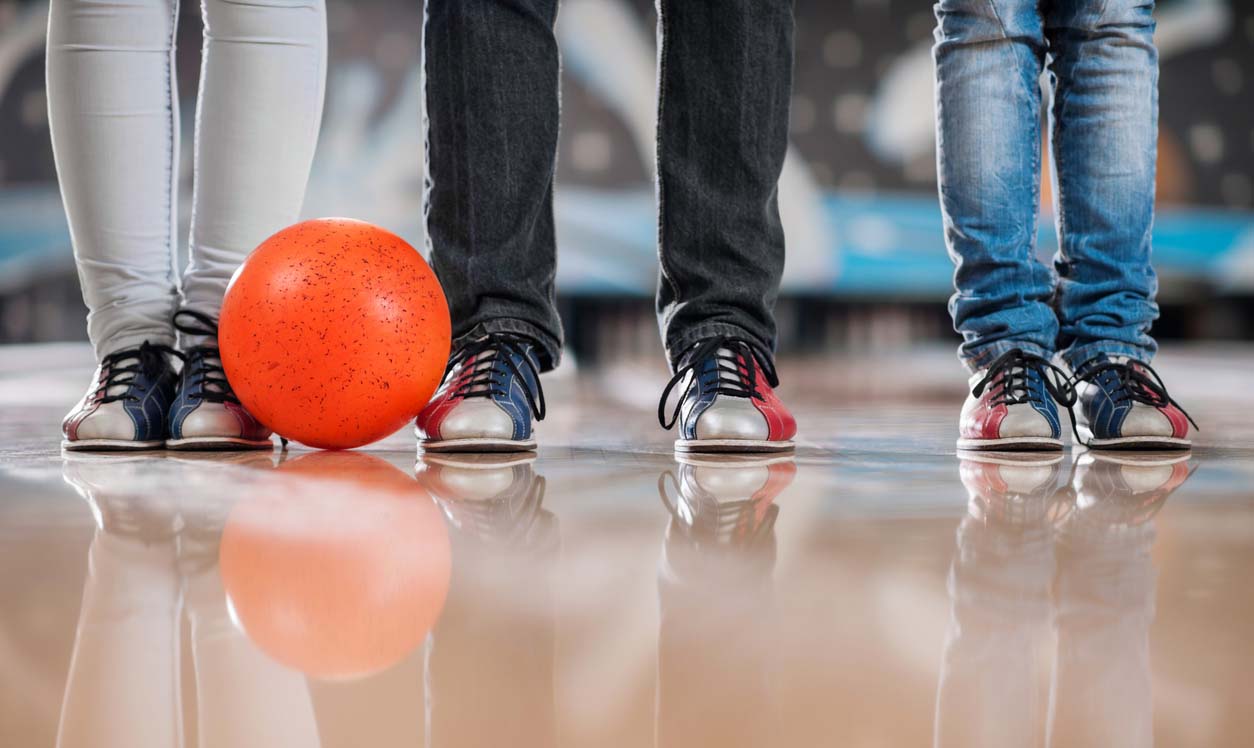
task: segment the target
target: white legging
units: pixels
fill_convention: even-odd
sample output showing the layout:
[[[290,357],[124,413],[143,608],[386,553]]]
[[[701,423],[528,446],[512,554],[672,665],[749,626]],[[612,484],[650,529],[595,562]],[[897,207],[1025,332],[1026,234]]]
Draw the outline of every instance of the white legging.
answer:
[[[230,277],[248,252],[270,235],[299,218],[321,120],[325,80],[326,24],[324,0],[202,0],[205,34],[196,127],[190,258],[179,288],[176,264],[179,127],[174,52],[179,0],[51,0],[47,61],[50,120],[56,162],[88,316],[88,333],[98,357],[147,341],[173,344],[172,316],[179,305],[216,316]]]

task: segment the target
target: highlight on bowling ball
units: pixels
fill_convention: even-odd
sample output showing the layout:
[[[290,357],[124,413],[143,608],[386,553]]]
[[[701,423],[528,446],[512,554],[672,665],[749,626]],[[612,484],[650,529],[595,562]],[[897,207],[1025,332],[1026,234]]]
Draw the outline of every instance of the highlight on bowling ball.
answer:
[[[310,479],[309,491],[289,490],[247,498],[236,504],[226,522],[219,548],[219,567],[234,620],[248,637],[269,658],[318,679],[340,681],[365,677],[397,665],[420,646],[441,615],[448,592],[451,568],[450,541],[444,517],[432,499],[413,478],[382,459],[358,452],[313,452],[286,463],[278,470]]]
[[[346,449],[377,441],[400,429],[426,405],[442,379],[451,346],[451,324],[444,291],[420,253],[398,236],[371,224],[349,219],[335,218],[306,221],[283,230],[263,242],[238,269],[228,288],[220,315],[219,340],[225,372],[241,402],[258,420],[279,435],[317,448]]]

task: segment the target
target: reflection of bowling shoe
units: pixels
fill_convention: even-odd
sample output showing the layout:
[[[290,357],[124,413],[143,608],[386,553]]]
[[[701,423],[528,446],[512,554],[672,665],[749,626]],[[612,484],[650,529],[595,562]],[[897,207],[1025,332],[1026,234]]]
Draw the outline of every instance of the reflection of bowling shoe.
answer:
[[[62,460],[63,479],[87,502],[99,529],[108,534],[135,538],[148,542],[168,541],[179,535],[183,528],[178,499],[168,489],[156,490],[161,479],[153,473],[154,459],[147,457],[113,458],[82,454],[66,454]]]
[[[794,418],[771,388],[778,385],[778,378],[769,356],[745,340],[732,338],[711,338],[694,346],[684,355],[674,375],[662,393],[658,414],[659,422],[666,430],[678,425],[680,438],[675,441],[675,450],[682,452],[774,452],[792,450],[796,427]],[[665,406],[671,392],[682,385],[681,394],[670,419],[666,419]]]
[[[423,450],[430,452],[508,452],[532,450],[537,446],[533,436],[533,420],[544,420],[545,404],[539,378],[539,367],[534,346],[529,339],[510,334],[492,334],[460,348],[453,353],[443,383],[432,400],[416,419],[416,430]]]
[[[66,416],[62,425],[64,437],[63,449],[78,451],[112,451],[153,449],[163,447],[167,431],[167,417],[175,390],[176,376],[170,359],[178,354],[169,347],[145,342],[139,347],[118,351],[106,356],[97,368],[92,383],[83,397]]]
[[[1066,506],[1070,498],[1060,487],[1063,455],[1054,453],[959,451],[960,478],[969,495],[968,512],[971,517],[985,524],[1006,528],[1036,528],[1048,526]]]
[[[556,535],[552,528],[556,518],[542,508],[545,486],[544,478],[536,474],[533,467],[534,457],[529,455],[473,455],[429,454],[423,456],[417,466],[418,480],[435,499],[458,536],[472,538],[487,545],[506,547],[532,547],[549,543]]]
[[[677,476],[670,472],[664,473],[659,483],[660,496],[674,519],[673,526],[696,545],[751,546],[762,536],[771,532],[778,510],[774,502],[780,493],[792,483],[796,473],[796,467],[790,456],[756,458],[749,456],[685,456],[681,457]],[[668,480],[675,485],[677,496],[672,497],[667,487]]]
[[[1099,356],[1078,367],[1076,374],[1078,401],[1077,429],[1082,442],[1091,448],[1120,449],[1187,449],[1192,445],[1188,435],[1191,419],[1168,394],[1158,374],[1149,365],[1123,357],[1110,358]]]
[[[270,432],[243,408],[226,378],[216,340],[217,324],[212,318],[192,310],[181,310],[174,316],[174,325],[182,334],[201,337],[204,342],[186,349],[185,360],[175,399],[170,411],[167,448],[181,450],[242,450],[271,448]]]
[[[986,368],[976,372],[970,379],[971,390],[961,411],[958,448],[964,450],[1017,450],[1053,451],[1062,449],[1062,431],[1057,404],[1070,407],[1074,400],[1074,392],[1066,382],[1067,375],[1042,358],[1014,349],[999,357]],[[1053,380],[1049,375],[1051,370],[1057,375]]]
[[[1148,522],[1161,508],[1169,496],[1185,482],[1191,474],[1189,465],[1190,455],[1170,452],[1116,454],[1089,452],[1078,457],[1073,484],[1076,499],[1074,511],[1063,528],[1068,535],[1109,534],[1113,532],[1132,531]]]

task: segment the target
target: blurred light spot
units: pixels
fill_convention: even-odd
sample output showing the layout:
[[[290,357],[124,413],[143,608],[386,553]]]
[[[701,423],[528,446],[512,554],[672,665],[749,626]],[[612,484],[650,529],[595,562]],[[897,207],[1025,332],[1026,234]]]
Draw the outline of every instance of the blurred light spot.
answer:
[[[838,188],[843,191],[852,192],[870,192],[875,190],[876,184],[874,177],[867,172],[858,170],[850,170],[843,174],[838,181]]]
[[[903,173],[906,179],[912,183],[927,184],[936,183],[936,158],[934,153],[930,152],[910,159],[903,167]]]
[[[609,137],[606,133],[599,131],[584,131],[576,134],[572,141],[571,153],[572,161],[577,170],[585,172],[603,172],[609,168],[612,156],[612,145]]]
[[[1197,124],[1190,128],[1188,137],[1190,148],[1195,158],[1204,163],[1215,163],[1222,159],[1224,154],[1224,140],[1222,130],[1214,124]]]
[[[849,229],[850,237],[854,246],[861,252],[876,256],[889,255],[900,243],[899,231],[893,223],[881,217],[866,216],[854,219]]]
[[[925,12],[911,14],[906,23],[906,37],[912,41],[919,41],[931,36],[936,24],[936,20],[933,14]]]
[[[828,34],[824,41],[823,48],[823,57],[825,62],[829,67],[838,68],[851,68],[857,66],[862,58],[862,44],[860,39],[853,33],[846,31],[835,31]]]
[[[1247,175],[1239,173],[1229,173],[1224,176],[1220,183],[1220,191],[1222,198],[1226,204],[1235,207],[1249,207],[1254,201],[1254,186]]]
[[[32,130],[41,129],[47,126],[48,106],[44,90],[33,90],[25,94],[22,99],[20,114],[21,120],[24,126]]]
[[[794,133],[806,133],[813,129],[816,118],[816,113],[813,101],[808,97],[798,94],[792,98],[790,125],[790,131]]]
[[[375,50],[375,60],[383,69],[400,69],[405,68],[418,56],[418,45],[414,35],[407,32],[391,32],[382,35],[377,42]]]
[[[837,131],[847,134],[856,134],[862,131],[867,118],[869,101],[865,95],[856,93],[838,95],[833,104],[833,121]]]
[[[1235,61],[1229,58],[1219,58],[1212,63],[1212,78],[1218,90],[1226,95],[1236,95],[1240,93],[1243,87],[1243,77],[1241,69]]]

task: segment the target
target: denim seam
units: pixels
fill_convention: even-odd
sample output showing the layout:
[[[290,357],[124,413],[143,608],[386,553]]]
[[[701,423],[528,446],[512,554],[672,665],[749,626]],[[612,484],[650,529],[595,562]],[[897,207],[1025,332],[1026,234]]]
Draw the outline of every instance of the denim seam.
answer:
[[[1152,363],[1153,355],[1147,355],[1147,351],[1143,348],[1127,343],[1111,341],[1096,341],[1062,351],[1061,356],[1072,370],[1097,355],[1102,354],[1109,356],[1126,356],[1146,364]]]

